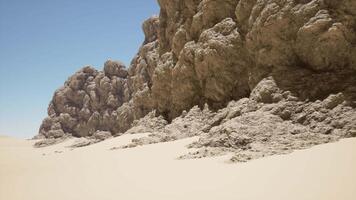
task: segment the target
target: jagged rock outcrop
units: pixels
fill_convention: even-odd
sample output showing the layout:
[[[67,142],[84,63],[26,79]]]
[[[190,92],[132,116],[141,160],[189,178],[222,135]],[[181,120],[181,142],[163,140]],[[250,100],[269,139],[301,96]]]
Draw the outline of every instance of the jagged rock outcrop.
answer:
[[[127,133],[149,133],[148,136],[133,140],[130,144],[113,149],[128,148],[155,143],[165,142],[199,135],[199,140],[189,145],[188,147],[198,149],[178,157],[182,159],[221,155],[228,153],[234,153],[231,162],[244,162],[249,160],[276,154],[285,154],[294,150],[307,148],[319,144],[337,141],[342,138],[356,137],[356,111],[346,100],[342,93],[331,95],[321,101],[309,102],[300,99],[288,91],[280,90],[272,77],[267,77],[260,82],[252,92],[250,98],[243,98],[237,101],[231,101],[226,107],[215,112],[209,110],[207,105],[203,110],[196,106],[192,108],[189,112],[183,111],[182,115],[176,118],[169,124],[161,117],[157,117],[153,114],[148,115],[133,126]]]
[[[107,61],[104,67],[104,71],[100,72],[90,67],[85,67],[70,77],[63,87],[56,91],[48,110],[49,116],[44,120],[40,130],[40,135],[57,138],[67,134],[79,137],[83,137],[93,135],[97,130],[110,131],[114,132],[119,128],[115,122],[119,120],[117,109],[123,105],[123,103],[129,99],[127,75],[125,68],[120,62],[111,61]]]
[[[58,138],[69,135],[80,137],[92,137],[97,131],[107,131],[114,135],[119,135],[130,129],[130,134],[146,128],[152,133],[150,139],[136,140],[137,145],[169,140],[201,134],[201,138],[193,147],[214,149],[214,151],[201,151],[211,155],[221,152],[218,148],[247,152],[246,147],[257,151],[255,146],[261,147],[259,156],[269,155],[278,148],[291,149],[299,148],[302,140],[309,146],[320,143],[355,135],[356,75],[356,1],[350,0],[255,0],[157,0],[161,8],[159,17],[153,17],[144,22],[143,29],[145,36],[144,42],[127,70],[119,61],[107,61],[102,72],[89,67],[83,68],[69,79],[62,88],[56,91],[48,110],[49,117],[44,120],[40,129],[39,137]],[[189,119],[195,125],[195,129],[177,128],[173,135],[168,127],[179,127],[187,113],[191,113]]]
[[[156,117],[155,113],[152,112],[140,120],[135,122],[132,128],[127,131],[128,134],[143,133],[149,133],[148,136],[133,140],[131,144],[126,145],[122,147],[117,147],[114,149],[121,148],[130,148],[142,145],[152,144],[155,143],[172,141],[189,137],[197,136],[203,134],[204,129],[215,114],[209,110],[207,106],[202,110],[197,106],[194,106],[189,112],[183,111],[182,115],[176,118],[169,124],[162,116]]]
[[[269,77],[261,81],[253,91],[250,98],[246,98],[230,102],[228,107],[218,111],[212,121],[217,123],[209,125],[204,134],[201,134],[199,140],[189,146],[201,149],[180,158],[197,158],[212,155],[220,155],[227,152],[235,152],[235,156],[230,159],[233,161],[246,161],[270,155],[288,153],[294,150],[307,148],[319,144],[336,141],[342,138],[355,137],[356,129],[356,110],[345,101],[344,95],[340,93],[331,95],[322,101],[308,102],[302,101],[287,91],[283,91],[276,87],[273,78]]]
[[[355,86],[355,16],[352,9],[356,4],[351,1],[340,1],[337,5],[331,1],[316,0],[310,1],[283,0],[237,1],[226,0],[222,1],[205,0],[199,1],[170,1],[160,0],[161,9],[159,38],[160,58],[154,74],[152,92],[155,96],[155,108],[169,119],[177,117],[181,112],[199,104],[201,108],[206,102],[214,110],[224,107],[229,101],[247,97],[257,84],[264,78],[272,75],[280,88],[292,92],[300,98],[313,100],[322,99],[333,93],[343,92],[349,99],[354,100],[356,95]]]
[[[157,46],[158,17],[153,17],[144,22],[143,27],[146,38],[136,57],[133,60],[131,66],[128,70],[121,62],[109,60],[105,62],[103,71],[99,71],[91,67],[85,67],[77,72],[67,80],[64,86],[56,91],[50,104],[48,110],[48,116],[41,125],[38,137],[53,138],[59,138],[67,135],[71,135],[77,137],[95,137],[95,133],[102,131],[106,131],[114,135],[122,133],[129,129],[133,121],[144,116],[153,109],[153,105],[150,90],[152,83],[153,72],[158,59]]]

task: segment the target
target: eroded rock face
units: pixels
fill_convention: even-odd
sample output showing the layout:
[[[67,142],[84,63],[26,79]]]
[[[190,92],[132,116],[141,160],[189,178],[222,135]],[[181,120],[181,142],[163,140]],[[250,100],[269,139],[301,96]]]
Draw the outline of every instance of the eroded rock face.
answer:
[[[53,138],[59,138],[67,135],[71,135],[77,137],[95,137],[96,133],[102,133],[114,135],[121,134],[130,128],[133,121],[139,119],[147,114],[153,109],[153,105],[150,90],[152,82],[153,71],[157,64],[158,56],[157,52],[158,18],[153,17],[144,22],[143,27],[146,38],[143,44],[128,70],[120,61],[116,61],[108,60],[104,65],[103,71],[99,71],[91,67],[85,67],[76,73],[67,80],[64,86],[56,91],[50,104],[48,110],[48,116],[41,125],[38,137]]]
[[[246,140],[247,136],[264,134],[253,130],[259,122],[268,130],[280,132],[295,132],[305,131],[307,135],[317,133],[339,133],[340,138],[348,135],[345,130],[353,131],[355,125],[347,120],[354,119],[356,100],[356,2],[351,0],[333,1],[329,0],[208,0],[157,0],[161,8],[159,17],[153,17],[142,23],[146,39],[127,70],[119,61],[107,61],[104,65],[104,71],[98,71],[90,67],[83,68],[69,79],[62,88],[56,91],[48,110],[49,117],[44,120],[39,135],[48,138],[60,138],[66,135],[71,135],[80,137],[91,136],[98,131],[107,131],[114,135],[118,135],[138,124],[132,123],[155,110],[154,116],[150,115],[149,120],[161,115],[159,122],[171,124],[192,108],[208,109],[204,122],[213,127],[200,127],[198,132],[210,133],[204,138],[208,141],[224,134],[215,127],[224,124],[230,130],[236,130],[230,135],[236,139],[214,143],[229,148],[225,143],[247,146],[254,138]],[[160,127],[160,133],[167,135],[166,129]],[[251,127],[250,131],[241,131],[246,127]],[[214,146],[207,142],[200,146]],[[212,118],[209,112],[218,113]],[[289,130],[288,126],[299,130]]]
[[[234,0],[215,1],[211,0],[189,1],[170,1],[160,0],[161,9],[159,38],[160,58],[156,73],[157,78],[153,85],[153,93],[157,94],[156,109],[170,119],[177,117],[182,111],[197,105],[201,107],[206,103],[215,110],[224,107],[229,101],[247,97],[259,82],[265,77],[272,76],[279,87],[286,91],[290,91],[302,99],[318,100],[326,98],[329,94],[343,92],[349,99],[355,99],[355,77],[355,12],[350,10],[356,5],[351,1],[346,0],[337,2],[320,0],[299,1],[295,0]],[[171,89],[165,91],[161,90],[161,85]],[[164,73],[169,79],[159,78]],[[171,103],[161,97],[166,97]]]
[[[210,124],[210,127],[201,136],[199,140],[189,146],[201,149],[181,157],[182,158],[197,158],[214,155],[220,155],[230,151],[236,153],[230,160],[234,162],[244,162],[249,160],[276,154],[285,154],[297,149],[304,149],[319,144],[336,141],[341,138],[354,137],[353,133],[356,131],[356,112],[354,108],[349,105],[342,94],[334,94],[330,96],[322,101],[308,102],[302,101],[296,97],[292,96],[290,92],[281,90],[277,87],[271,90],[275,84],[273,78],[269,77],[260,82],[253,92],[249,99],[245,98],[235,102],[231,102],[228,107],[218,111]],[[275,96],[279,96],[279,98],[272,102],[271,101]],[[259,98],[267,94],[268,98]]]
[[[244,6],[239,6],[235,13],[251,13],[248,21],[239,23],[247,24],[245,28],[246,36],[246,47],[252,56],[254,63],[251,70],[251,80],[250,84],[253,88],[266,74],[272,74],[280,87],[294,92],[305,99],[318,99],[327,97],[331,93],[335,93],[341,91],[354,90],[352,85],[355,85],[355,80],[344,74],[350,73],[354,74],[355,62],[355,46],[353,45],[355,41],[355,15],[351,13],[346,13],[343,6],[348,5],[352,7],[350,1],[338,1],[337,5],[328,1],[319,0],[307,1],[275,1],[256,1],[255,5],[250,9],[254,1],[240,1],[240,4],[244,3]],[[354,91],[349,94],[355,96]]]
[[[209,109],[207,104],[202,110],[197,106],[193,107],[189,112],[183,111],[181,115],[168,124],[164,119],[153,114],[148,115],[135,124],[127,133],[148,133],[148,136],[132,140],[130,144],[116,148],[128,148],[155,143],[165,142],[195,136],[200,136],[197,141],[188,146],[196,149],[189,153],[178,157],[182,159],[222,155],[233,152],[230,162],[243,162],[271,155],[289,153],[294,150],[307,148],[320,144],[337,141],[342,138],[355,137],[356,129],[356,111],[347,101],[342,93],[331,95],[325,99],[313,102],[301,100],[290,92],[281,90],[272,77],[268,77],[259,82],[248,98],[243,98],[237,101],[231,101],[226,107],[215,112]]]
[[[116,126],[118,114],[117,110],[129,97],[124,95],[129,95],[127,91],[127,72],[121,63],[114,61],[107,61],[104,67],[104,71],[100,72],[90,67],[85,67],[70,77],[63,87],[56,91],[48,109],[49,117],[44,120],[40,130],[40,135],[57,138],[67,134],[79,137],[91,136],[98,130],[116,132],[119,127]]]

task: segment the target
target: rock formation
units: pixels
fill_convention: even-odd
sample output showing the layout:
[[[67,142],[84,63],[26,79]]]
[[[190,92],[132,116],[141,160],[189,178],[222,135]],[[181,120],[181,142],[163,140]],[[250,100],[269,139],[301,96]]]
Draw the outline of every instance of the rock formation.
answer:
[[[170,140],[199,135],[201,139],[191,147],[225,148],[236,151],[249,149],[263,151],[257,155],[261,156],[273,154],[273,146],[288,150],[334,140],[355,135],[356,129],[356,1],[350,0],[202,0],[157,0],[161,8],[159,17],[154,16],[142,23],[146,39],[128,69],[117,61],[107,61],[102,72],[89,67],[85,67],[70,77],[63,87],[56,91],[48,109],[48,116],[41,125],[38,138],[61,138],[66,136],[85,137],[95,137],[96,133],[105,131],[114,136],[122,134],[129,130],[135,132],[145,127],[153,133],[150,139],[137,140],[136,145]]]
[[[109,60],[105,62],[103,71],[99,71],[89,66],[83,68],[77,72],[67,80],[64,86],[56,91],[50,104],[48,110],[48,117],[44,119],[37,137],[54,138],[59,138],[69,135],[77,137],[89,137],[95,135],[96,132],[107,131],[114,135],[122,133],[129,129],[131,124],[135,119],[139,119],[144,116],[152,110],[153,106],[150,89],[152,82],[153,70],[157,65],[158,55],[157,50],[158,46],[157,37],[158,25],[158,17],[153,17],[144,22],[143,27],[146,38],[144,43],[136,57],[133,59],[131,67],[127,70],[121,62]]]

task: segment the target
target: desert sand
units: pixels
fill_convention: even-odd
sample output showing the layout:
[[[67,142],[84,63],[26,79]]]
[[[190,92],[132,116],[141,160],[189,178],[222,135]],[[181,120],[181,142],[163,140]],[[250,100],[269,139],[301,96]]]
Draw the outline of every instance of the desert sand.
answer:
[[[316,146],[310,149],[297,151],[287,155],[267,157],[249,162],[229,164],[226,156],[191,160],[176,160],[177,157],[189,151],[185,146],[198,138],[191,138],[171,142],[155,144],[128,149],[109,150],[114,147],[126,144],[133,138],[142,135],[125,135],[89,146],[75,149],[66,148],[74,141],[69,140],[60,144],[43,148],[32,148],[34,141],[0,137],[0,200],[7,200],[98,200],[120,199],[129,200],[134,199],[141,200],[145,199],[149,200],[200,199],[208,200],[253,199],[276,200],[281,199],[312,200],[321,199],[326,200],[347,199],[356,199],[356,139],[346,139],[339,142]]]

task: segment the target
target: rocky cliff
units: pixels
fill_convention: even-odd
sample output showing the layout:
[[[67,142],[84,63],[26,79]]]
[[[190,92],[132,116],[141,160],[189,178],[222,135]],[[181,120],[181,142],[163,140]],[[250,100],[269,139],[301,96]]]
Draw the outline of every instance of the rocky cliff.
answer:
[[[117,61],[107,61],[102,72],[89,67],[85,67],[70,77],[63,87],[56,91],[48,109],[48,116],[41,125],[38,137],[51,138],[60,138],[64,136],[89,137],[102,134],[103,131],[112,135],[120,135],[140,124],[146,126],[150,120],[159,121],[159,129],[149,128],[155,137],[144,141],[152,142],[197,135],[201,136],[200,142],[192,146],[199,148],[203,146],[240,149],[257,142],[266,149],[274,142],[280,144],[287,143],[282,148],[293,149],[293,144],[304,141],[310,145],[356,135],[356,1],[352,0],[175,0],[157,0],[161,8],[159,17],[152,17],[143,23],[145,41],[128,69]],[[183,123],[188,111],[194,107],[192,113],[188,121]],[[289,143],[284,141],[290,136],[294,137]],[[146,143],[140,140],[135,143]]]

